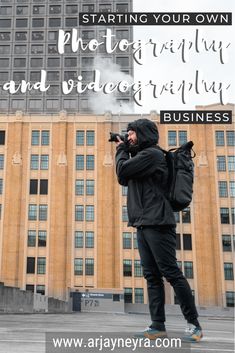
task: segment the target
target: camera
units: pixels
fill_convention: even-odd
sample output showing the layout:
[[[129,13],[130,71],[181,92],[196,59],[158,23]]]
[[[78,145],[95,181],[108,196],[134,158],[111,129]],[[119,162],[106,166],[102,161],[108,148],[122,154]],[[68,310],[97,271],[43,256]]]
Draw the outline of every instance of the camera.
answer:
[[[116,133],[110,132],[110,139],[107,141],[112,142],[118,142],[117,136],[118,137],[124,142],[125,142],[126,138],[126,136],[121,135],[118,133]]]

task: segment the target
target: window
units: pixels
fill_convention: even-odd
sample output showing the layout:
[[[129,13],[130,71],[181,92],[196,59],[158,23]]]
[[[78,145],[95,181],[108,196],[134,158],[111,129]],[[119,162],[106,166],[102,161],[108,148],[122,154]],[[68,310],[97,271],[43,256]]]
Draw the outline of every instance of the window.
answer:
[[[225,156],[217,156],[217,171],[226,171],[226,163]]]
[[[82,39],[87,40],[94,39],[95,37],[95,32],[92,30],[83,30],[82,33]]]
[[[228,170],[231,171],[235,171],[235,156],[228,156]]]
[[[182,222],[185,223],[191,223],[190,208],[189,207],[185,208],[182,212]]]
[[[49,8],[49,14],[60,14],[61,12],[61,5],[50,5]]]
[[[86,258],[85,261],[85,275],[94,275],[94,259],[92,258]]]
[[[47,232],[43,230],[39,230],[38,233],[38,246],[41,247],[46,247],[46,244]]]
[[[176,250],[180,250],[181,248],[181,238],[179,233],[176,233]]]
[[[39,67],[40,69],[43,65],[43,58],[31,58],[30,62],[30,66],[34,68],[35,67]]]
[[[86,205],[86,221],[94,221],[94,206],[92,205]]]
[[[26,284],[26,291],[32,291],[30,292],[34,293],[34,285],[28,284]]]
[[[33,204],[29,204],[28,215],[28,220],[37,220],[37,205]]]
[[[127,30],[117,30],[116,33],[116,38],[119,39],[128,39],[129,37],[129,31]]]
[[[29,26],[28,25],[28,19],[16,19],[16,27],[20,28],[25,27]]]
[[[41,155],[40,168],[42,170],[48,170],[49,164],[49,155]]]
[[[11,26],[11,19],[1,19],[0,22],[0,28],[10,28]]]
[[[83,232],[81,231],[75,231],[75,248],[83,248]]]
[[[1,68],[5,68],[9,67],[9,59],[7,58],[0,58],[0,66]]]
[[[224,272],[225,280],[232,280],[234,279],[233,268],[233,263],[224,263]]]
[[[229,307],[234,307],[235,305],[235,292],[229,291],[227,291],[226,294],[226,306]]]
[[[35,273],[35,257],[27,257],[27,268],[26,270],[27,274],[31,274]]]
[[[39,205],[39,220],[42,221],[46,221],[47,219],[47,214],[48,206],[46,205]]]
[[[2,195],[3,191],[3,179],[0,179],[0,195]]]
[[[43,45],[32,45],[31,48],[31,54],[43,54]]]
[[[46,179],[40,179],[40,195],[47,195],[48,193],[48,180]]]
[[[59,73],[59,71],[48,71],[48,81],[58,81],[60,76]]]
[[[177,138],[176,131],[168,131],[168,145],[171,146],[176,146],[177,144]]]
[[[39,155],[32,154],[31,156],[30,167],[31,170],[38,170],[39,162]]]
[[[141,264],[140,260],[134,260],[134,276],[137,277],[142,277],[143,275]]]
[[[93,66],[94,60],[94,58],[90,57],[82,57],[82,67],[84,67]]]
[[[30,195],[34,195],[38,193],[38,180],[36,179],[30,179],[30,189],[29,191]]]
[[[11,33],[7,32],[2,32],[4,33],[0,33],[0,41],[9,41],[11,38]]]
[[[39,99],[30,99],[29,102],[29,109],[31,109],[33,111],[38,111],[42,109],[42,101]]]
[[[216,140],[216,146],[223,146],[225,145],[224,136],[224,131],[217,131],[215,132]]]
[[[84,180],[78,179],[77,181],[76,179],[75,186],[75,194],[78,195],[84,195]]]
[[[10,46],[6,45],[2,46],[0,46],[0,52],[1,56],[3,54],[10,54]]]
[[[94,248],[94,232],[92,231],[86,231],[85,236],[85,247],[88,248]]]
[[[235,224],[235,208],[231,208],[231,214],[232,224]]]
[[[2,154],[0,154],[0,170],[3,170],[4,168],[4,155]]]
[[[131,277],[132,275],[132,260],[128,260],[124,259],[123,262],[123,276],[127,277]]]
[[[33,41],[40,40],[44,40],[44,32],[40,31],[36,31],[32,32],[32,39]]]
[[[81,74],[83,78],[84,81],[92,81],[93,79],[93,71],[82,71]]]
[[[5,145],[5,131],[0,130],[0,145]]]
[[[32,21],[32,27],[44,27],[44,18],[33,18]]]
[[[44,146],[49,146],[49,131],[47,130],[42,130],[41,135],[41,145]]]
[[[73,58],[67,57],[69,58],[65,58],[64,62],[64,66],[67,67],[76,67],[77,65],[77,58]]]
[[[129,65],[129,57],[117,57],[116,60],[117,65],[121,66],[122,67],[128,67]]]
[[[137,234],[135,231],[133,234],[133,245],[134,249],[138,249]]]
[[[45,295],[45,285],[37,285],[36,288],[36,293],[43,295]]]
[[[44,14],[45,10],[45,6],[33,6],[33,14]]]
[[[0,15],[11,15],[12,13],[12,7],[10,6],[0,6]]]
[[[127,303],[132,303],[132,288],[124,288],[124,302]]]
[[[79,146],[84,146],[84,137],[85,135],[83,130],[80,130],[76,131],[76,145]]]
[[[34,230],[28,230],[28,241],[27,243],[28,247],[35,247],[36,245],[36,231]]]
[[[49,27],[60,27],[61,25],[61,19],[59,18],[49,18]]]
[[[86,170],[94,170],[94,155],[87,155],[86,158]]]
[[[144,299],[143,288],[135,288],[135,303],[144,303]]]
[[[120,4],[116,4],[116,12],[122,12],[120,13],[127,12],[128,12],[128,3],[124,3]]]
[[[90,5],[83,5],[82,8],[83,12],[89,13],[90,12],[94,12],[95,8],[93,4],[88,4]]]
[[[226,131],[226,134],[227,146],[235,146],[235,132],[233,131]]]
[[[26,54],[27,52],[27,46],[25,45],[15,45],[14,49],[14,53],[17,54]]]
[[[77,14],[78,12],[78,6],[76,5],[66,5],[66,14]]]
[[[111,4],[100,4],[99,7],[99,12],[111,12]]]
[[[49,92],[48,90],[47,93],[49,95],[59,95],[59,86],[55,85],[51,85],[50,88]]]
[[[14,61],[14,67],[21,68],[21,67],[25,67],[26,65],[26,59],[24,58],[15,58]]]
[[[49,43],[48,48],[48,54],[57,54],[57,46],[53,44],[51,46]]]
[[[78,22],[77,18],[75,17],[73,18],[66,18],[65,21],[65,26],[68,27],[76,27]]]
[[[44,257],[38,257],[37,260],[37,274],[45,274],[46,272],[46,258]]]
[[[83,221],[84,219],[84,206],[82,205],[75,205],[75,221]]]
[[[94,195],[94,180],[86,180],[86,195]]]
[[[184,271],[185,277],[191,279],[189,278],[193,278],[193,263],[190,261],[185,261],[184,264]]]
[[[60,58],[56,58],[52,57],[53,58],[48,58],[47,61],[47,66],[50,67],[59,67],[60,65]]]
[[[76,155],[76,170],[84,170],[84,155]]]
[[[219,197],[228,197],[228,194],[227,181],[220,181],[218,182],[219,190]]]
[[[222,235],[222,241],[223,251],[226,252],[230,252],[232,251],[231,236],[229,235]]]
[[[229,219],[229,208],[220,208],[220,214],[221,224],[229,224],[230,220]]]
[[[17,6],[16,9],[16,14],[19,15],[28,15],[28,7],[26,6]]]
[[[40,131],[38,130],[32,130],[31,140],[31,144],[32,146],[39,145]]]
[[[74,261],[74,275],[83,275],[83,259],[81,258],[75,258]]]
[[[131,249],[132,245],[132,234],[129,232],[123,232],[123,249]]]
[[[127,206],[122,206],[122,221],[124,222],[128,222],[128,219]]]
[[[229,196],[231,197],[235,197],[235,181],[229,181]]]
[[[192,250],[192,243],[191,234],[183,234],[183,249],[186,250]]]
[[[35,71],[37,72],[30,72],[30,79],[32,82],[36,82],[40,81],[40,77],[41,75],[40,71]],[[31,102],[31,108],[36,107],[37,107],[37,103],[35,102]]]
[[[182,272],[182,261],[177,261],[177,265]]]
[[[179,145],[181,145],[187,142],[187,131],[180,130],[178,133]]]
[[[94,136],[95,138],[94,132],[93,130],[89,130],[87,131],[86,132],[86,142],[87,146],[94,146]]]

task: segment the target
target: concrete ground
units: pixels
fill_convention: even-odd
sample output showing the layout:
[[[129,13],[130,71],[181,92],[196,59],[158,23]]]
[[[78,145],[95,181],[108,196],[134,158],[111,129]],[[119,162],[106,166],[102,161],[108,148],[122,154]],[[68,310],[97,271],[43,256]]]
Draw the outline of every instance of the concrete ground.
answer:
[[[50,332],[57,333],[61,332],[76,336],[82,337],[86,333],[90,335],[95,333],[102,337],[109,336],[111,332],[121,332],[130,333],[140,331],[149,324],[149,316],[145,314],[125,314],[103,313],[74,313],[70,314],[12,314],[0,315],[0,352],[3,353],[41,353],[58,352],[62,353],[79,352],[89,352],[89,349],[82,348],[76,348],[76,350],[67,349],[45,350],[45,333]],[[186,347],[181,350],[169,350],[172,352],[213,353],[234,352],[234,323],[232,318],[220,317],[209,317],[203,316],[200,320],[204,333],[204,337],[202,341],[194,344],[190,347]],[[166,324],[169,338],[173,332],[179,337],[182,337],[185,327],[185,322],[181,316],[172,315],[168,315]],[[119,353],[128,352],[133,352],[134,348],[118,349]],[[168,350],[155,348],[153,352],[168,352]],[[117,351],[117,349],[109,349],[104,352]],[[97,348],[94,352],[102,351]]]

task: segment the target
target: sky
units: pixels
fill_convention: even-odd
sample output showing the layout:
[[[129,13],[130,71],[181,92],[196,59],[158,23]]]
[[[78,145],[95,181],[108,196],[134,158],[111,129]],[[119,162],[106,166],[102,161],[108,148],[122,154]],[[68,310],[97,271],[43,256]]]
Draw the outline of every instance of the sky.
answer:
[[[157,57],[153,56],[150,46],[143,45],[144,61],[142,65],[135,64],[134,71],[134,82],[141,81],[141,89],[142,95],[140,103],[142,106],[135,104],[135,109],[136,113],[149,113],[152,109],[158,112],[161,110],[174,110],[195,109],[195,105],[205,105],[217,103],[221,101],[225,104],[228,103],[235,103],[235,77],[234,73],[235,53],[235,35],[234,26],[155,26],[134,26],[134,41],[142,40],[143,43],[147,43],[150,38],[159,45],[161,45],[172,40],[176,46],[184,40],[187,44],[189,40],[195,43],[195,38],[197,31],[200,38],[204,38],[208,44],[212,44],[213,40],[217,46],[218,52],[212,51],[206,52],[202,46],[200,54],[193,49],[190,50],[187,62],[183,63],[180,51],[172,53],[167,50]],[[139,0],[133,0],[133,12],[234,12],[235,0],[199,0],[195,1],[191,0],[147,0],[143,1]],[[198,71],[198,83],[202,80],[206,81],[208,89],[214,81],[214,93],[210,91],[206,94],[204,85],[199,85],[200,94],[195,94],[195,79]],[[153,97],[153,86],[145,86],[150,80],[156,85],[156,98]],[[224,59],[225,63],[221,64],[219,47],[223,47]],[[172,92],[166,90],[170,82],[172,82]],[[187,91],[191,84],[191,91]],[[161,91],[165,84],[166,89]]]

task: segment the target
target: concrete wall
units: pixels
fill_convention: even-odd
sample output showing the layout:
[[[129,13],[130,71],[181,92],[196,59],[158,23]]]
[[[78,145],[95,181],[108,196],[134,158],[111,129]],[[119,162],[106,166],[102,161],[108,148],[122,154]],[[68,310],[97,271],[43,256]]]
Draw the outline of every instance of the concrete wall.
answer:
[[[53,298],[49,298],[43,295],[30,292],[31,291],[25,291],[15,287],[6,286],[2,283],[0,283],[0,313],[33,313],[37,312],[52,313],[62,313],[71,311],[71,305],[69,302],[65,302],[58,299]]]

